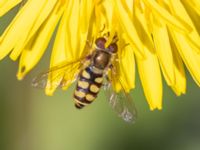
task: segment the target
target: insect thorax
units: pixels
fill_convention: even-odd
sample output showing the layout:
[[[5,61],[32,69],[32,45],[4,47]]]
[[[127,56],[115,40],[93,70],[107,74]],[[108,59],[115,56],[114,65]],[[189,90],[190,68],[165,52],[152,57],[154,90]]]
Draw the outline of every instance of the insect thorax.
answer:
[[[103,70],[108,67],[109,64],[111,59],[111,54],[105,51],[102,50],[98,50],[94,52],[92,59],[92,66],[93,66],[98,69]]]

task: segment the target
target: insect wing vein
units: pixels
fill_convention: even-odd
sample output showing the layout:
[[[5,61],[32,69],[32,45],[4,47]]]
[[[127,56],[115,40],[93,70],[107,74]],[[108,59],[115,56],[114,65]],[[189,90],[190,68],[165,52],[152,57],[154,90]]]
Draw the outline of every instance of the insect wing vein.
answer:
[[[56,66],[51,68],[46,72],[42,73],[35,77],[32,81],[32,86],[38,88],[47,88],[47,89],[59,87],[65,87],[67,86],[76,80],[77,75],[79,72],[82,65],[81,61],[79,60],[71,62],[67,61],[64,61],[60,63]]]
[[[113,74],[113,70],[111,70],[111,75],[110,80],[108,76],[107,79],[107,83],[105,84],[104,89],[106,92],[107,99],[109,100],[109,103],[113,109],[118,115],[120,117],[125,121],[127,122],[134,123],[137,117],[137,112],[133,101],[129,93],[126,93],[119,76],[114,73]],[[115,83],[116,81],[120,84],[121,88],[121,89],[119,92],[115,92],[115,91],[112,84],[113,80]]]

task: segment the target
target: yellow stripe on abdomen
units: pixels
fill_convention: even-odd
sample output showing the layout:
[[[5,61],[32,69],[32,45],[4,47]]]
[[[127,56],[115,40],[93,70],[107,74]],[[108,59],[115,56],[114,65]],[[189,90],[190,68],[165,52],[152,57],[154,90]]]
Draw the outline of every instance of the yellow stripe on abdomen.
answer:
[[[101,77],[97,77],[96,79],[95,77],[95,82],[100,84],[101,83],[103,82],[103,78]]]
[[[90,74],[84,70],[82,73],[82,76],[87,79],[90,79]]]
[[[90,86],[90,91],[94,93],[98,93],[99,91],[99,87],[97,85],[93,84]]]
[[[89,83],[86,81],[80,81],[79,79],[78,84],[78,86],[81,88],[85,89],[89,87]]]
[[[95,97],[91,94],[87,94],[86,96],[86,100],[90,102],[94,101]]]
[[[75,90],[75,93],[74,93],[77,97],[84,98],[86,94],[84,93],[86,92],[80,91]]]

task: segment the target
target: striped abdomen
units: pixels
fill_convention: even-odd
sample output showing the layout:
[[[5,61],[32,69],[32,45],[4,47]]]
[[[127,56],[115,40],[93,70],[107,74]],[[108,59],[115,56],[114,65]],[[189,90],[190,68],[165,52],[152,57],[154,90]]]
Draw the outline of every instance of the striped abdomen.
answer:
[[[86,68],[80,73],[79,78],[74,94],[75,106],[80,109],[81,108],[93,102],[97,96],[102,85],[103,79],[103,74],[100,74],[94,73],[90,66]]]

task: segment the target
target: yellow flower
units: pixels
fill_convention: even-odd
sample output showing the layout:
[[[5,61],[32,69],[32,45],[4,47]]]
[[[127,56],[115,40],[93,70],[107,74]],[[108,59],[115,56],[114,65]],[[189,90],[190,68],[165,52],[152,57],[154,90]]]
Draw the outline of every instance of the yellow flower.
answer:
[[[12,60],[19,60],[19,70],[17,74],[18,79],[22,79],[38,62],[44,53],[55,31],[56,35],[51,57],[50,68],[64,61],[71,61],[76,60],[84,56],[90,50],[86,49],[86,42],[110,32],[110,37],[107,43],[108,44],[116,32],[119,39],[118,44],[119,50],[118,55],[120,64],[116,66],[120,70],[119,75],[126,92],[128,92],[135,87],[135,63],[137,66],[143,89],[151,110],[162,108],[162,82],[161,71],[166,82],[178,96],[186,92],[186,78],[184,68],[184,64],[192,76],[195,82],[200,86],[200,41],[199,32],[200,26],[199,22],[200,14],[200,0],[103,0],[36,0],[27,0],[0,38],[0,60],[9,55]],[[22,2],[22,0],[0,0],[0,16],[2,16],[15,6]],[[63,73],[57,82],[61,82],[62,79],[70,80],[74,76],[68,76]],[[54,92],[55,88],[45,90],[49,96]],[[49,81],[52,85],[51,80],[58,72],[49,77]],[[115,83],[116,90],[120,90],[119,83]]]

